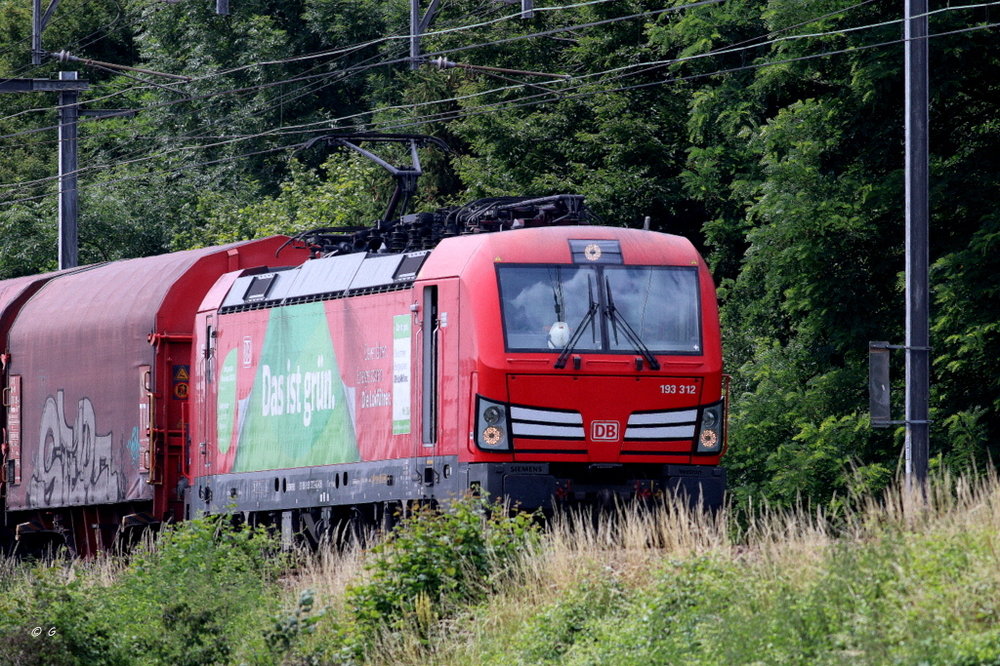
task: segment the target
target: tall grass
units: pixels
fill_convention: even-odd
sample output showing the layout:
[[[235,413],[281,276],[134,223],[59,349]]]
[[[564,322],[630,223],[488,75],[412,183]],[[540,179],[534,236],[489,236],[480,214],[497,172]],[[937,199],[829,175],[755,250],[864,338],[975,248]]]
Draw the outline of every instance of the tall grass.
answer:
[[[738,522],[725,514],[705,515],[676,505],[653,511],[629,511],[612,519],[565,515],[527,559],[524,579],[468,612],[456,625],[461,628],[429,658],[409,659],[408,663],[596,664],[751,663],[867,663],[1000,664],[1000,487],[995,476],[974,480],[945,477],[936,480],[925,497],[896,488],[832,519],[821,510],[777,510],[763,507]],[[398,655],[382,654],[381,663],[407,662]]]
[[[109,556],[90,561],[0,562],[0,664],[327,664],[331,663],[428,664],[887,663],[1000,664],[1000,484],[995,476],[978,479],[940,477],[923,497],[897,488],[831,516],[821,509],[778,510],[763,506],[746,515],[692,511],[682,504],[623,508],[613,513],[563,512],[537,532],[530,520],[472,502],[443,515],[420,511],[381,545],[367,549],[351,544],[279,556],[273,536],[231,530],[217,520],[181,526],[127,559]],[[34,626],[57,628],[54,637],[30,635]]]
[[[129,557],[107,555],[90,560],[55,559],[2,565],[13,574],[6,578],[0,604],[0,663],[55,666],[63,664],[151,664],[270,663],[265,634],[258,629],[280,607],[272,592],[283,562],[269,536],[257,530],[232,530],[223,519],[195,520],[166,530],[158,539],[139,546]]]

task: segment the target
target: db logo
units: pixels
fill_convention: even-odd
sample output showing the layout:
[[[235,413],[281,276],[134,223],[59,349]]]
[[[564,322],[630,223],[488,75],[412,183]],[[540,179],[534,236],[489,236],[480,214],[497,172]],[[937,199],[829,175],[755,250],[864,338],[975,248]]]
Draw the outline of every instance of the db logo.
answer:
[[[620,438],[620,425],[618,421],[592,421],[591,426],[591,441],[618,441]]]

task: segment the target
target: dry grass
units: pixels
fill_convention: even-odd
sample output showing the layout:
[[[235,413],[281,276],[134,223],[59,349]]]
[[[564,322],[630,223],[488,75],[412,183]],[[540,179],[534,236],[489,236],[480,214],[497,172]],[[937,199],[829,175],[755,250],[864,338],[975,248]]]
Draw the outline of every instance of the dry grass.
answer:
[[[329,608],[338,613],[342,608],[344,591],[349,584],[356,582],[363,575],[365,548],[356,540],[351,540],[339,546],[327,542],[314,551],[303,548],[295,553],[296,566],[292,575],[282,578],[286,606],[294,606],[299,595],[304,590],[310,590],[314,593],[317,607]],[[369,535],[367,542],[373,540]]]
[[[445,612],[430,599],[421,600],[410,624],[378,638],[367,658],[373,664],[427,664],[532,663],[531,636],[543,638],[550,616],[558,620],[565,606],[580,605],[580,590],[597,589],[595,598],[624,608],[652,595],[674,576],[690,570],[689,564],[707,559],[748,583],[735,599],[761,611],[732,608],[727,622],[752,621],[754,612],[773,614],[773,627],[801,620],[782,616],[782,598],[820,605],[808,612],[845,619],[847,645],[827,660],[867,662],[931,659],[936,655],[972,655],[970,664],[1000,654],[1000,483],[995,474],[978,479],[943,477],[935,480],[925,497],[897,487],[878,498],[869,498],[832,518],[820,509],[759,507],[752,515],[736,517],[728,509],[710,514],[676,504],[654,507],[625,507],[609,514],[578,510],[561,513],[549,521],[541,539],[522,550],[515,574],[475,607]],[[351,609],[346,606],[344,590],[364,579],[371,554],[355,543],[296,553],[293,565],[271,589],[280,594],[283,609],[295,609],[304,590],[312,590],[316,609],[325,609],[327,620],[317,626],[318,631],[276,663],[294,663],[303,654],[333,654],[337,648],[332,628],[350,619]],[[0,589],[8,599],[21,599],[14,607],[31,609],[38,577],[80,585],[95,591],[113,586],[129,565],[124,557],[104,556],[87,561],[50,560],[28,565],[0,557]],[[874,566],[869,572],[883,570],[881,557],[892,586],[874,597],[865,580],[852,581],[852,566]],[[592,633],[607,620],[630,621],[598,607],[579,619],[581,631]],[[873,628],[855,607],[886,601],[885,615]],[[911,626],[933,638],[935,653],[907,647],[915,639],[906,632]],[[825,581],[841,586],[838,598],[825,603]],[[596,648],[575,661],[582,664],[606,654]],[[794,655],[796,637],[776,636],[775,641],[792,641],[783,656]],[[850,636],[867,631],[856,646]],[[747,661],[761,657],[748,648]]]
[[[1000,484],[993,474],[979,481],[946,477],[936,480],[925,498],[897,486],[880,498],[869,498],[856,509],[833,520],[821,510],[762,508],[735,530],[732,516],[725,511],[710,515],[675,504],[650,510],[630,508],[608,517],[575,511],[555,517],[541,543],[524,555],[521,576],[486,603],[442,625],[437,643],[431,651],[400,636],[373,656],[373,663],[425,664],[526,663],[503,650],[532,624],[587,581],[612,581],[630,596],[651,585],[674,562],[688,562],[705,555],[733,564],[747,576],[759,580],[762,588],[785,586],[791,594],[816,595],[818,582],[833,575],[851,576],[838,568],[834,546],[876,544],[894,534],[901,542],[901,562],[885,562],[895,568],[899,586],[913,586],[902,603],[902,613],[939,615],[957,625],[956,630],[975,632],[984,619],[999,620],[995,594],[1000,588]],[[964,577],[973,581],[974,590],[936,583],[921,588],[920,576],[937,576],[940,562],[922,562],[919,554],[925,542],[947,550],[957,540],[976,541],[992,557],[977,556]],[[969,594],[987,594],[981,610],[970,614]],[[879,661],[874,649],[858,652],[858,662]]]

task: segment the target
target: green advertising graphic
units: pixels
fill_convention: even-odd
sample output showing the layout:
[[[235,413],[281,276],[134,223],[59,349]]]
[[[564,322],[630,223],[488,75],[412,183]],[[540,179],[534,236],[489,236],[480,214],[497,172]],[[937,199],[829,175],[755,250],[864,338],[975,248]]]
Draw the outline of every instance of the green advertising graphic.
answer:
[[[237,351],[234,347],[227,355],[220,370],[217,389],[217,444],[219,453],[224,455],[228,452],[231,445],[237,397]]]
[[[272,309],[252,389],[245,403],[238,405],[239,442],[232,472],[243,472],[359,461],[359,451],[323,303],[319,302]],[[220,427],[223,410],[223,390],[229,358],[228,354],[220,379]],[[233,373],[235,377],[235,351],[233,351]]]

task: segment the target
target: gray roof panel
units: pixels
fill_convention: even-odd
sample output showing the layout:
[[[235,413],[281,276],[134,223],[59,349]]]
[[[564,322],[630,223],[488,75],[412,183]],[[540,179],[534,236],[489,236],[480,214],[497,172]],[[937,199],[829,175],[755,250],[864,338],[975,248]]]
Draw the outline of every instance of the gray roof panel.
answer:
[[[272,303],[283,299],[292,283],[297,271],[293,270],[286,270],[269,273],[247,275],[237,278],[220,307],[241,306],[254,300],[247,301],[247,297],[254,282],[258,279],[264,279],[270,276],[274,276],[274,280],[263,299],[259,299],[259,302]]]
[[[238,277],[220,307],[226,311],[238,311],[296,303],[306,300],[333,298],[349,294],[412,283],[430,251],[421,251],[405,254],[383,255],[358,253],[313,259],[288,270]]]
[[[404,255],[394,254],[396,255],[375,255],[366,257],[350,284],[351,291],[394,284],[395,273]]]
[[[365,258],[365,253],[357,253],[309,260],[297,268],[294,282],[283,298],[290,299],[329,293],[342,292],[351,287],[352,280]]]

